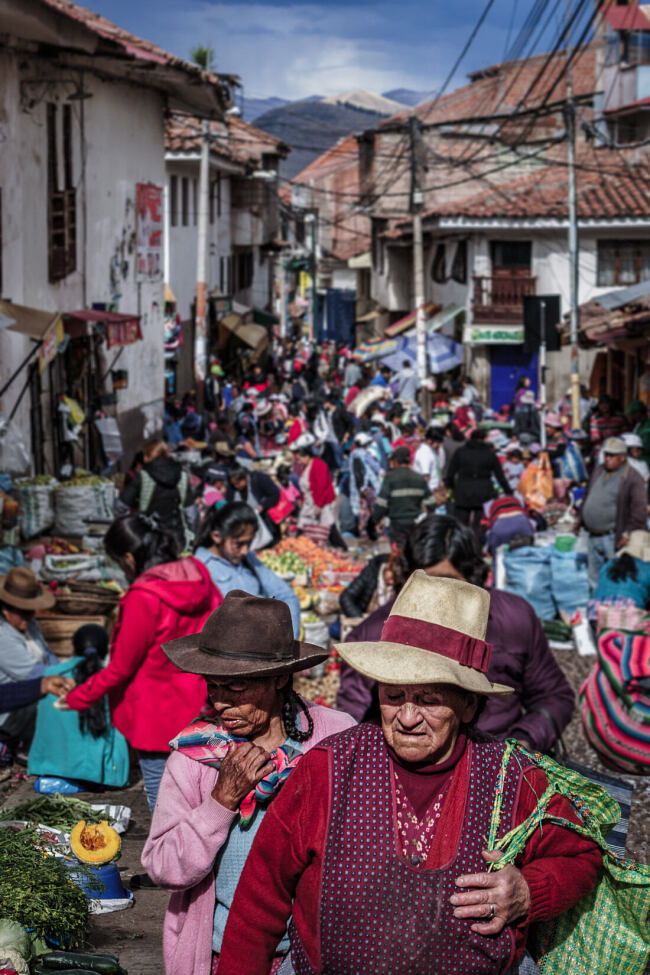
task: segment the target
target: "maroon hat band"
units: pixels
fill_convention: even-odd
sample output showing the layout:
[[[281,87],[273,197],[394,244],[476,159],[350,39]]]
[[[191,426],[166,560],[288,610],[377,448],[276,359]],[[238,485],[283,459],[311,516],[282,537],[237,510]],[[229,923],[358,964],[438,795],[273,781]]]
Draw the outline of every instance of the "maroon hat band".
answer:
[[[488,669],[492,646],[484,641],[467,635],[435,623],[409,618],[398,615],[390,615],[384,624],[381,635],[381,641],[399,643],[441,655],[486,674]]]

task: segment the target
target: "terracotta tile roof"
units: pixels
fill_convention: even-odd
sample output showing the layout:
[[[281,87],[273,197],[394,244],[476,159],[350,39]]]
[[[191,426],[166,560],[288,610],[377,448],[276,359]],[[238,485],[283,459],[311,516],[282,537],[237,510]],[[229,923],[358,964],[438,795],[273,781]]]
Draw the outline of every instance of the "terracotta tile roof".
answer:
[[[647,5],[639,5],[634,4],[627,6],[610,5],[604,13],[605,18],[610,26],[617,30],[650,30],[650,7]]]
[[[208,83],[220,84],[222,78],[230,83],[237,83],[237,76],[220,76],[204,71],[194,64],[165,51],[153,42],[141,38],[119,27],[98,14],[68,0],[40,0],[43,4],[63,14],[80,23],[103,39],[121,47],[127,54],[136,59],[176,66]]]
[[[284,158],[291,149],[280,140],[232,115],[223,122],[217,121],[210,121],[211,145],[211,153],[234,163],[257,166],[261,163],[263,154],[271,154]],[[195,116],[172,114],[165,121],[165,148],[167,152],[199,154],[201,150],[202,128],[202,120]]]
[[[636,160],[619,152],[590,148],[578,154],[577,201],[579,219],[650,218],[650,156]],[[423,214],[425,218],[461,217],[483,219],[529,219],[534,218],[567,219],[568,169],[564,160],[540,168],[495,187],[471,194],[447,204],[441,204]],[[400,221],[397,226],[387,231],[385,236],[396,238],[408,230],[411,221]]]
[[[440,122],[486,115],[496,112],[507,112],[515,108],[525,96],[525,107],[532,107],[544,100],[550,92],[549,101],[556,101],[566,97],[566,82],[563,76],[556,86],[555,81],[564,73],[566,62],[566,52],[558,51],[543,71],[549,54],[539,54],[526,59],[504,62],[470,74],[470,83],[418,107],[415,112],[423,122]],[[596,90],[597,70],[597,48],[595,44],[584,47],[573,63],[574,95],[579,96],[589,94]],[[405,112],[384,121],[378,128],[407,118],[409,113]]]

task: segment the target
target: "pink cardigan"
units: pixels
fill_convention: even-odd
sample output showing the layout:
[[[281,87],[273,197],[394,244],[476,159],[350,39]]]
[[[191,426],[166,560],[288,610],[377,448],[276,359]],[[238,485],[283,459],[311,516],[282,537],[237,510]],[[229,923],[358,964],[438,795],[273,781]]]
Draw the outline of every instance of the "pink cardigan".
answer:
[[[149,835],[142,854],[142,864],[151,878],[171,893],[164,924],[163,944],[166,975],[209,975],[211,966],[213,919],[215,905],[214,882],[214,863],[218,852],[226,840],[237,813],[225,808],[210,797],[218,776],[217,769],[200,764],[177,752],[173,752],[166,763]],[[314,725],[313,735],[303,746],[305,753],[326,737],[342,731],[356,723],[348,714],[307,702]]]

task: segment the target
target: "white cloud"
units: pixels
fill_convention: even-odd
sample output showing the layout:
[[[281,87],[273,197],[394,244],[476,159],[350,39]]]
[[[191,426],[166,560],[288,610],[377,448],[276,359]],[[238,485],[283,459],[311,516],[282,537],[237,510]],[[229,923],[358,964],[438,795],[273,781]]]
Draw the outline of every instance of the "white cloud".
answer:
[[[392,24],[385,24],[386,13],[360,4],[347,6],[305,4],[278,6],[260,4],[204,3],[173,13],[174,51],[186,54],[197,43],[211,44],[215,50],[217,70],[240,75],[250,96],[274,95],[295,99],[317,94],[326,96],[357,88],[379,92],[398,87],[431,90],[440,82],[442,43],[423,37],[413,42],[396,31],[394,6],[390,11]]]

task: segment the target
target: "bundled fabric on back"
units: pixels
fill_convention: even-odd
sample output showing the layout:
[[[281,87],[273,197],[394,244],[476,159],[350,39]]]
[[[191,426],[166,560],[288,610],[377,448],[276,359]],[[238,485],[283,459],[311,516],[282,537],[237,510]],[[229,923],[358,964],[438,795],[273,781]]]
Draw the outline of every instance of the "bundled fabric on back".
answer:
[[[611,629],[600,632],[598,642],[598,658],[593,670],[581,689],[580,700],[583,726],[586,738],[608,766],[617,770],[639,774],[650,774],[650,635],[642,631],[629,631]]]
[[[543,621],[555,618],[556,612],[552,591],[551,551],[549,547],[528,546],[505,552],[504,559],[506,578],[505,589],[525,598]]]

